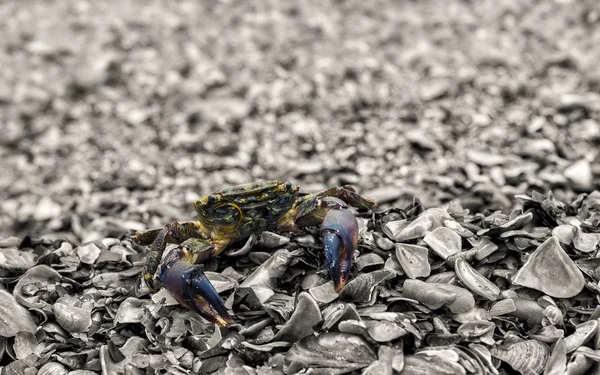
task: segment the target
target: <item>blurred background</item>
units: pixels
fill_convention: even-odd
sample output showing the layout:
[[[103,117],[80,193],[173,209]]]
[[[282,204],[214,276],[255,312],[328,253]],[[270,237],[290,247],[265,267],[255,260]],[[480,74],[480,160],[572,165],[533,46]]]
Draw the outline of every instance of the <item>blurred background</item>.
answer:
[[[0,4],[0,236],[66,236],[79,242],[120,234],[127,229],[159,228],[169,221],[194,219],[193,200],[226,186],[266,179],[290,180],[309,192],[350,183],[385,207],[406,205],[416,195],[428,208],[455,200],[473,212],[511,209],[517,201],[514,195],[551,189],[557,197],[569,200],[600,187],[600,8],[595,0],[583,1],[456,0],[422,1],[173,1],[109,0],[103,1],[13,1]]]

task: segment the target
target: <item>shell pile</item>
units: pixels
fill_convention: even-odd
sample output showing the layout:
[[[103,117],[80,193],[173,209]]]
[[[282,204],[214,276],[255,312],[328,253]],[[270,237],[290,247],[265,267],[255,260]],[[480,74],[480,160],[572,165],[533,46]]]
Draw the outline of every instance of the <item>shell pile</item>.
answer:
[[[324,267],[324,257],[317,230],[310,229],[297,234],[263,233],[205,264],[206,273],[240,324],[228,329],[215,327],[177,304],[164,290],[153,295],[138,281],[145,250],[132,242],[129,235],[80,244],[62,240],[3,238],[0,243],[0,358],[5,374],[136,374],[157,373],[180,374],[205,373],[246,375],[263,374],[469,374],[600,374],[600,193],[583,194],[571,203],[557,201],[551,193],[520,197],[523,205],[508,215],[472,213],[456,204],[424,210],[418,201],[403,209],[395,208],[360,214],[361,233],[350,281],[338,295]]]

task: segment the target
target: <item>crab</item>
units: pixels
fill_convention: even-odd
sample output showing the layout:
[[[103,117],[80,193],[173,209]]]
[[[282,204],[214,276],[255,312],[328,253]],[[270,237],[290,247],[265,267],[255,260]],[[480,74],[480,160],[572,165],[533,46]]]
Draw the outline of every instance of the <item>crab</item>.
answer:
[[[144,264],[142,276],[150,291],[155,294],[163,285],[180,304],[222,327],[233,326],[234,321],[215,289],[204,274],[202,264],[221,253],[232,243],[263,231],[272,230],[296,232],[303,227],[319,225],[327,265],[336,290],[340,292],[348,280],[353,255],[358,239],[358,223],[353,213],[348,209],[348,205],[363,209],[373,209],[377,202],[359,195],[351,186],[336,187],[312,194],[299,195],[299,187],[289,182],[266,181],[225,188],[198,200],[194,204],[198,217],[198,221],[177,221],[169,223],[162,228],[136,232],[135,241],[142,245],[151,245]],[[163,253],[170,242],[178,245],[163,258]]]

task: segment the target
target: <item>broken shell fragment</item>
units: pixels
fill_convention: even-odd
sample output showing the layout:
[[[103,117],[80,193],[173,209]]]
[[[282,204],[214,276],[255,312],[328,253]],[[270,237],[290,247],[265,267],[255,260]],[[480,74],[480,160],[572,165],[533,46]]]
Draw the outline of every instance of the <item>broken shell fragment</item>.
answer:
[[[597,331],[598,327],[598,320],[591,320],[580,324],[576,326],[575,332],[568,336],[564,338],[564,342],[567,354],[568,353],[572,352],[580,347],[594,337]]]
[[[5,290],[0,290],[0,336],[7,337],[13,337],[20,331],[26,331],[32,333],[36,333],[37,326],[34,322],[31,313],[17,302],[14,296]]]
[[[564,224],[556,227],[552,230],[552,236],[554,236],[558,238],[560,242],[561,242],[568,245],[572,243],[575,231],[574,233],[574,226],[568,224]]]
[[[342,290],[340,297],[345,300],[356,302],[365,302],[369,300],[374,289],[377,285],[386,280],[395,277],[395,273],[389,270],[383,269],[361,275],[350,281]]]
[[[403,270],[408,277],[412,279],[420,277],[428,277],[431,273],[431,269],[428,258],[428,249],[424,247],[416,245],[402,244],[399,243],[395,245],[396,250],[395,251],[396,256]]]
[[[13,347],[15,355],[18,360],[23,359],[35,352],[38,342],[35,335],[33,333],[26,331],[20,331],[15,335],[15,339]]]
[[[459,253],[462,249],[462,239],[457,233],[446,227],[439,227],[431,232],[426,234],[423,240],[439,257],[445,260],[452,255]]]
[[[319,286],[313,287],[308,290],[311,295],[318,303],[322,304],[326,304],[331,302],[335,300],[340,295],[336,291],[332,280]]]
[[[501,292],[499,288],[494,284],[470,266],[467,261],[461,258],[457,258],[455,262],[455,272],[463,285],[472,292],[489,300],[493,301],[497,300]]]
[[[296,342],[298,340],[314,333],[313,327],[322,320],[322,315],[316,300],[307,292],[303,292],[299,294],[297,303],[294,312],[283,328],[277,333],[273,339],[275,341],[281,341]]]
[[[71,333],[87,332],[92,324],[91,313],[91,308],[85,308],[81,307],[81,302],[75,298],[67,296],[58,299],[54,305],[54,312],[56,317],[56,321],[65,329]]]
[[[541,291],[552,297],[561,298],[570,298],[575,296],[581,292],[586,284],[582,274],[573,261],[562,248],[556,237],[551,237],[541,244],[529,257],[525,263],[512,279],[512,283]]]
[[[360,337],[350,334],[338,332],[327,332],[317,336],[308,336],[296,342],[285,355],[286,362],[303,362],[309,366],[331,370],[331,373],[340,373],[349,372],[363,368],[367,366],[377,359],[376,354],[368,343]]]
[[[466,369],[458,363],[454,361],[449,360],[437,355],[416,354],[414,355],[404,355],[404,365],[403,370],[399,373],[402,375],[427,375],[431,374],[442,375],[466,375]]]
[[[81,245],[77,248],[77,254],[82,263],[89,264],[94,264],[100,255],[101,249],[93,242]]]
[[[145,307],[151,305],[150,301],[146,300],[138,299],[134,297],[129,297],[120,304],[118,309],[115,315],[114,320],[115,324],[130,323],[139,323],[143,320],[145,312]]]
[[[494,344],[493,334],[496,326],[493,322],[483,320],[481,321],[474,321],[466,322],[462,324],[458,328],[456,333],[468,341],[474,342],[480,341],[485,344],[492,345]]]
[[[550,354],[550,350],[546,344],[536,340],[525,340],[527,341],[517,342],[512,344],[493,347],[490,351],[493,357],[507,363],[515,370],[523,374],[531,373],[540,374],[543,369]]]
[[[279,247],[285,245],[290,242],[290,238],[271,232],[265,231],[260,234],[260,237],[257,244],[266,248],[274,248]]]
[[[433,310],[445,305],[454,313],[461,313],[473,309],[475,302],[472,294],[464,288],[455,285],[439,283],[428,283],[414,279],[408,279],[404,282],[403,289],[403,296],[418,301]]]
[[[69,372],[65,367],[64,365],[58,362],[48,362],[42,366],[39,370],[37,374],[40,375],[67,375]]]
[[[432,283],[426,283],[422,281],[414,279],[408,279],[404,282],[403,289],[403,297],[413,299],[433,310],[438,309],[445,305],[449,305],[451,303],[457,298],[456,293],[437,287]]]
[[[405,241],[425,236],[427,232],[434,230],[442,226],[443,220],[451,218],[447,211],[441,208],[429,208],[421,213],[416,219],[411,222],[397,234],[392,239],[399,242],[405,242]]]
[[[346,320],[359,320],[361,319],[353,303],[341,303],[337,305],[331,305],[324,309],[323,313],[324,321],[323,325],[323,329],[330,330],[336,329],[339,323]]]
[[[375,253],[366,253],[358,257],[356,261],[356,265],[359,271],[369,271],[374,269],[378,266],[383,265],[385,262],[380,256]]]
[[[54,292],[56,283],[62,279],[62,276],[55,270],[46,265],[38,265],[28,269],[25,273],[19,280],[15,286],[13,293],[15,297],[20,303],[29,308],[44,308],[48,303],[45,301],[49,299],[50,293]]]
[[[408,332],[397,324],[392,322],[386,321],[365,321],[365,325],[366,325],[369,336],[379,343],[383,343],[391,341],[403,336],[407,334]]]

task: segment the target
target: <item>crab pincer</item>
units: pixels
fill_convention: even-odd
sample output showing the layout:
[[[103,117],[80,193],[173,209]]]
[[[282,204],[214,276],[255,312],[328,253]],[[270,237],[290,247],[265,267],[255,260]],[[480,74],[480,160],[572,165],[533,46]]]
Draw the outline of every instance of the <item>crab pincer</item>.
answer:
[[[222,300],[217,292],[204,273],[201,265],[196,265],[180,260],[176,260],[170,263],[165,263],[162,268],[160,277],[164,287],[169,291],[180,304],[197,313],[209,321],[224,327],[234,324],[234,320],[229,314]]]
[[[353,253],[357,246],[358,238],[358,224],[354,215],[350,210],[343,208],[328,211],[321,225],[321,235],[330,274],[332,278],[336,292],[340,292],[345,285],[349,277]]]

